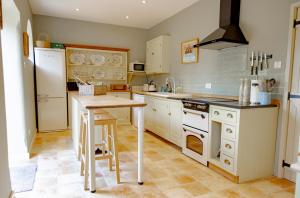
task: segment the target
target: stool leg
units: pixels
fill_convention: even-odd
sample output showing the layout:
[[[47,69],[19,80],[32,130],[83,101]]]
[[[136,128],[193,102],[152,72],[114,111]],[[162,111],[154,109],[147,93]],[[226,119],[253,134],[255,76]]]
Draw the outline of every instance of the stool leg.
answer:
[[[84,126],[81,128],[83,128],[81,134],[82,132],[82,137],[81,135],[82,141],[82,147],[80,152],[81,164],[80,175],[83,176],[84,174],[84,170],[85,170],[84,166],[84,162],[83,157],[87,156],[86,155],[86,133],[87,133],[86,129],[86,125],[83,123]]]
[[[82,132],[84,127],[83,126],[83,118],[81,115],[80,124],[80,132],[79,139],[78,150],[78,154],[77,159],[80,160],[81,158],[82,142],[83,144],[82,136]]]
[[[111,141],[112,134],[111,125],[108,125],[107,128],[107,135],[106,135],[108,147],[108,152],[111,152],[112,150],[112,139]],[[108,163],[110,171],[114,170],[112,168],[112,156],[110,156],[108,160]]]
[[[85,138],[85,156],[84,154],[85,159],[84,172],[84,189],[87,190],[89,189],[88,177],[89,173],[88,171],[89,169],[89,159],[88,155],[89,151],[88,139],[86,134]],[[85,129],[86,131],[87,134],[88,127],[87,129],[87,124]]]
[[[119,161],[118,156],[117,141],[117,132],[116,121],[114,121],[113,124],[113,130],[112,134],[113,140],[114,154],[116,169],[116,174],[117,184],[120,184],[120,176]]]

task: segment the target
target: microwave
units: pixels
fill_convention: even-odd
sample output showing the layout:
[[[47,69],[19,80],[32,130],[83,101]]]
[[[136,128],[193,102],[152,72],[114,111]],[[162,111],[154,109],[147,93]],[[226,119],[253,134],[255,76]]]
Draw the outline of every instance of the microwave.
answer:
[[[144,63],[136,62],[132,62],[134,63],[130,63],[129,66],[129,71],[132,72],[144,72],[145,70],[145,65]]]

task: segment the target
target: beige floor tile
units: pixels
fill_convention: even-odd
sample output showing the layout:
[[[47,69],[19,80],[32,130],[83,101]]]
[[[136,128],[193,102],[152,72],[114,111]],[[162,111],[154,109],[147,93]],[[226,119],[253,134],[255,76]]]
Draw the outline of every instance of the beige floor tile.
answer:
[[[28,163],[38,163],[38,168],[33,192],[17,193],[16,198],[108,198],[121,197],[138,198],[142,197],[147,198],[166,198],[164,197],[181,198],[197,197],[204,198],[233,198],[237,197],[254,198],[291,198],[294,194],[294,184],[285,180],[280,179],[273,177],[243,184],[235,184],[199,163],[182,154],[179,149],[159,139],[148,133],[145,133],[145,183],[141,186],[136,183],[137,173],[137,136],[136,129],[130,126],[118,126],[119,143],[118,146],[120,153],[121,185],[116,185],[115,171],[109,171],[107,165],[107,161],[96,162],[96,177],[97,192],[93,194],[83,189],[83,178],[79,173],[80,165],[73,150],[72,141],[70,132],[45,133],[38,133],[33,147],[34,157]]]

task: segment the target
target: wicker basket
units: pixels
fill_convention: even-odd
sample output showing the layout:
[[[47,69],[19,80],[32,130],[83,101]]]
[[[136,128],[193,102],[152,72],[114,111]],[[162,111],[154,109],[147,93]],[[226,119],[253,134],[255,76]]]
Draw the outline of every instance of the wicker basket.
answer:
[[[48,34],[44,33],[40,33],[38,36],[38,40],[36,40],[36,46],[40,48],[50,48],[50,39]],[[44,39],[41,38],[45,37],[44,38]]]
[[[79,95],[82,96],[93,96],[102,95],[106,95],[107,91],[107,87],[103,85],[84,85],[78,84],[79,90]]]

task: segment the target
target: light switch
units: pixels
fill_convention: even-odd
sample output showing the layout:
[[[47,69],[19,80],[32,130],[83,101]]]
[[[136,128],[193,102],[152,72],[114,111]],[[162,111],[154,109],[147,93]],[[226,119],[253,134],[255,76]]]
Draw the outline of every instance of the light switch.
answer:
[[[205,86],[206,89],[211,89],[212,88],[212,84],[210,83],[206,83]]]
[[[274,69],[281,69],[282,62],[280,61],[275,61],[274,64]]]

